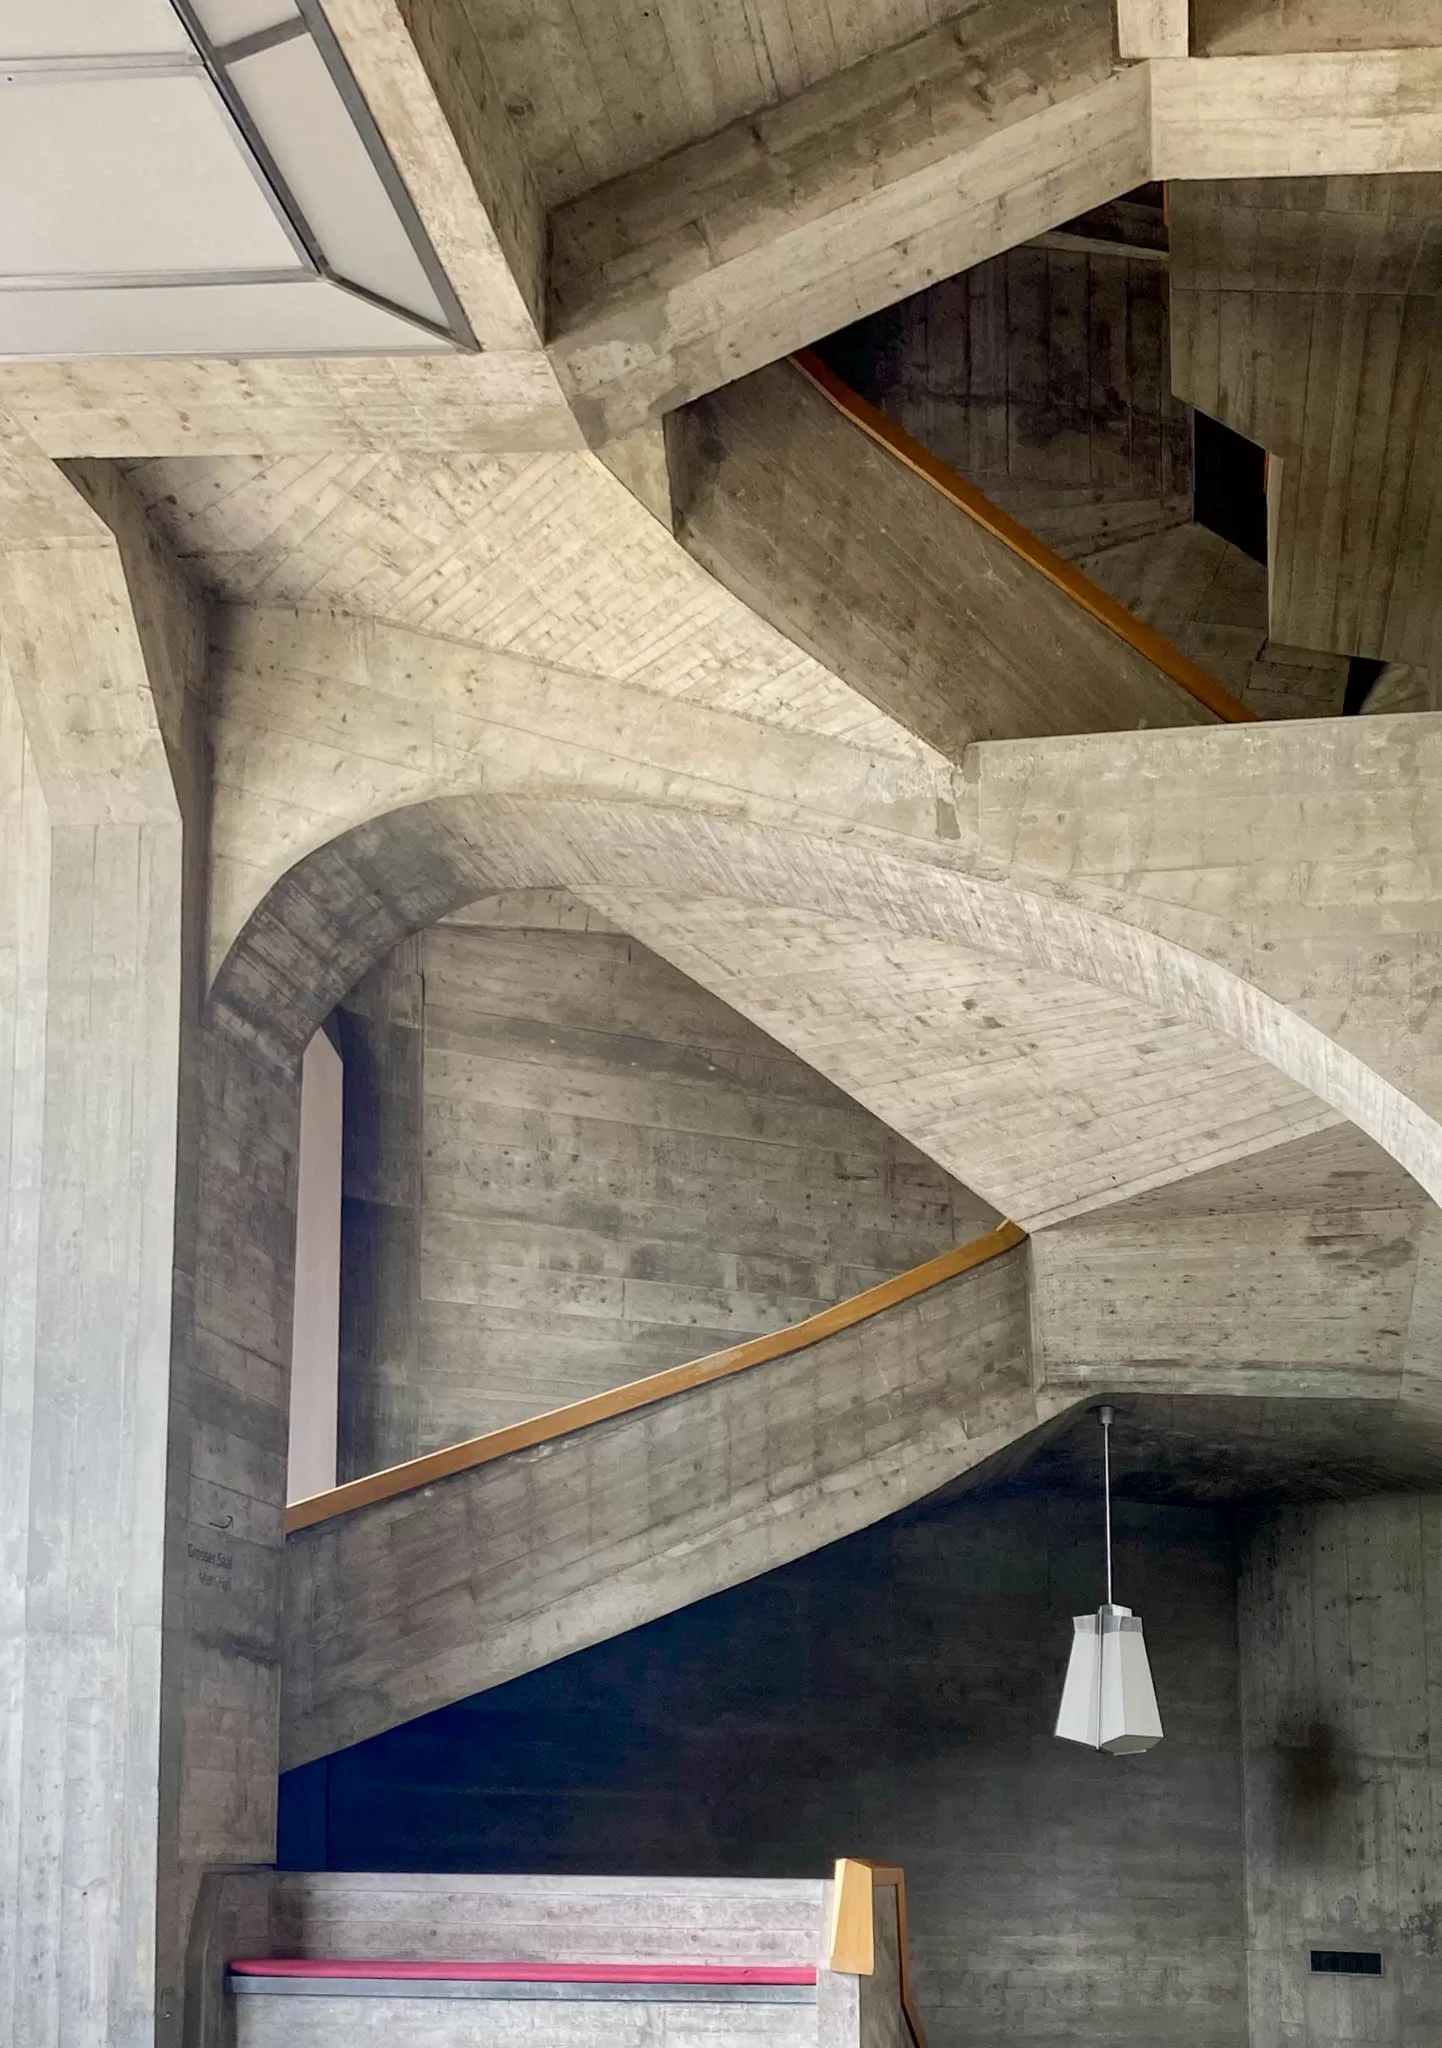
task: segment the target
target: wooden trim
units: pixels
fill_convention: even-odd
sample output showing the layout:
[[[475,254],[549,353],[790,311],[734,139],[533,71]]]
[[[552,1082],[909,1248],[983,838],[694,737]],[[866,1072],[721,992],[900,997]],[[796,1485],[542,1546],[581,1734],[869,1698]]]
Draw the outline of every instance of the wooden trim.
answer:
[[[790,360],[840,413],[1064,593],[1070,599],[1223,722],[1255,722],[1257,715],[1176,647],[1136,617],[1075,566],[1055,552],[837,376],[813,348],[795,353]]]
[[[835,1864],[831,1932],[827,1966],[834,1971],[860,1975],[875,1974],[874,1893],[876,1886],[895,1888],[898,1944],[899,1991],[903,2013],[916,2048],[927,2048],[926,2038],[911,1995],[904,1871],[900,1867],[863,1859],[842,1858]]]
[[[352,1510],[391,1498],[599,1422],[652,1405],[677,1394],[805,1349],[1000,1256],[1026,1240],[1027,1233],[1008,1220],[989,1232],[796,1324],[510,1426],[375,1473],[291,1504],[285,1517],[288,1535]]]
[[[841,1858],[835,1864],[827,1967],[834,1972],[859,1975],[873,1975],[875,1964],[874,1940],[873,1873],[871,1865],[858,1859]]]

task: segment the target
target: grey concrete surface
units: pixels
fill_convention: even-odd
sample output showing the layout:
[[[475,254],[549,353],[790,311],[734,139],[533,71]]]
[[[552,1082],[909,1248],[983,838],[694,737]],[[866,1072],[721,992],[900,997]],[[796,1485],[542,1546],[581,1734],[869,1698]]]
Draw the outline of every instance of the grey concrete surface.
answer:
[[[1436,1933],[1442,1908],[1442,1817],[1438,1797],[1442,1718],[1437,1679],[1442,1557],[1442,1500],[1434,1496],[1278,1508],[1262,1518],[1244,1547],[1240,1599],[1248,1856],[1247,1891],[1252,2048],[1330,2048],[1361,2040],[1402,2048],[1435,2039],[1442,2021],[1442,1970]],[[1309,1966],[1313,1948],[1381,1953],[1380,1977],[1316,1974]]]
[[[807,1349],[299,1531],[287,1538],[282,1755],[287,1766],[301,1764],[770,1568],[915,1500],[1015,1436],[1037,1418],[1028,1337],[1026,1249],[1022,1247]]]
[[[669,416],[667,426],[679,539],[734,594],[871,701],[953,760],[973,741],[1122,728],[1212,723],[1210,712],[918,476],[870,441],[791,365],[778,363]]]
[[[616,932],[485,926],[472,911],[465,926],[440,925],[403,944],[344,998],[337,1014],[346,1058],[346,1115],[341,1478],[357,1477],[798,1321],[992,1228],[996,1213],[788,1051],[633,940]]]
[[[0,2036],[28,2048],[147,2048],[154,2038],[165,1487],[185,865],[183,817],[185,732],[204,674],[195,595],[150,550],[138,509],[119,492],[98,512],[49,465],[0,447],[0,1181],[0,1998]]]
[[[341,1863],[570,1872],[596,1867],[768,1877],[811,1870],[846,1852],[904,1866],[917,2006],[933,2048],[1015,2048],[1016,2043],[1239,2048],[1247,2040],[1242,1809],[1233,1527],[1228,1511],[1124,1504],[1117,1516],[1117,1592],[1143,1616],[1167,1738],[1149,1755],[1123,1763],[1057,1742],[1051,1734],[1075,1615],[1096,1603],[1103,1564],[1096,1478],[1085,1497],[983,1497],[916,1508],[754,1581],[328,1760],[328,1825],[295,1850]]]

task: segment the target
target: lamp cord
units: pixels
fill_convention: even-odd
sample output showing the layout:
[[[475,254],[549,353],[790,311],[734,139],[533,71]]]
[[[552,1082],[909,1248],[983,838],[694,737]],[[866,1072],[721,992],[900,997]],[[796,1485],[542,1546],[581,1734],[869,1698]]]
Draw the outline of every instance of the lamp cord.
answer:
[[[1101,1409],[1101,1423],[1103,1431],[1106,1584],[1106,1600],[1109,1608],[1113,1603],[1113,1576],[1110,1495],[1110,1473],[1109,1440],[1112,1415],[1109,1406]]]

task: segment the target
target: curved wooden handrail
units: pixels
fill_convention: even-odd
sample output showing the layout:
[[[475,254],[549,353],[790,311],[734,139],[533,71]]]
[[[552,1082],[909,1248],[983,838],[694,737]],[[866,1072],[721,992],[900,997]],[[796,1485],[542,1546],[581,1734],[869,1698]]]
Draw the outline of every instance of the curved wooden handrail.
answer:
[[[875,1969],[875,1945],[874,1892],[877,1886],[895,1888],[900,2002],[915,2048],[926,2048],[925,2036],[911,1996],[904,1871],[898,1866],[852,1857],[835,1862],[830,1938],[827,1965],[831,1970],[847,1974],[872,1975]]]
[[[805,1349],[908,1300],[1006,1252],[1025,1241],[1027,1232],[1006,1220],[991,1231],[796,1324],[526,1420],[366,1476],[293,1503],[286,1512],[286,1532],[295,1533],[355,1509],[390,1498],[600,1422],[649,1406],[680,1393]]]
[[[814,348],[796,352],[790,360],[834,407],[861,430],[1064,593],[1071,600],[1224,722],[1253,722],[1258,717],[1189,657],[1125,608],[1073,564],[1055,552],[834,373]]]

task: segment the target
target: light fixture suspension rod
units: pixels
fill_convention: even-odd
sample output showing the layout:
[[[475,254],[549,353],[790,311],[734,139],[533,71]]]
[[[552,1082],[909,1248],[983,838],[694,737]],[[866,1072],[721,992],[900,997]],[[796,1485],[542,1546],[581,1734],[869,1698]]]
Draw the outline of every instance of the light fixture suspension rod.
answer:
[[[1113,1411],[1109,1405],[1103,1405],[1098,1412],[1103,1432],[1105,1540],[1106,1584],[1106,1602],[1109,1608],[1113,1603],[1113,1572],[1111,1519],[1109,1442]]]

